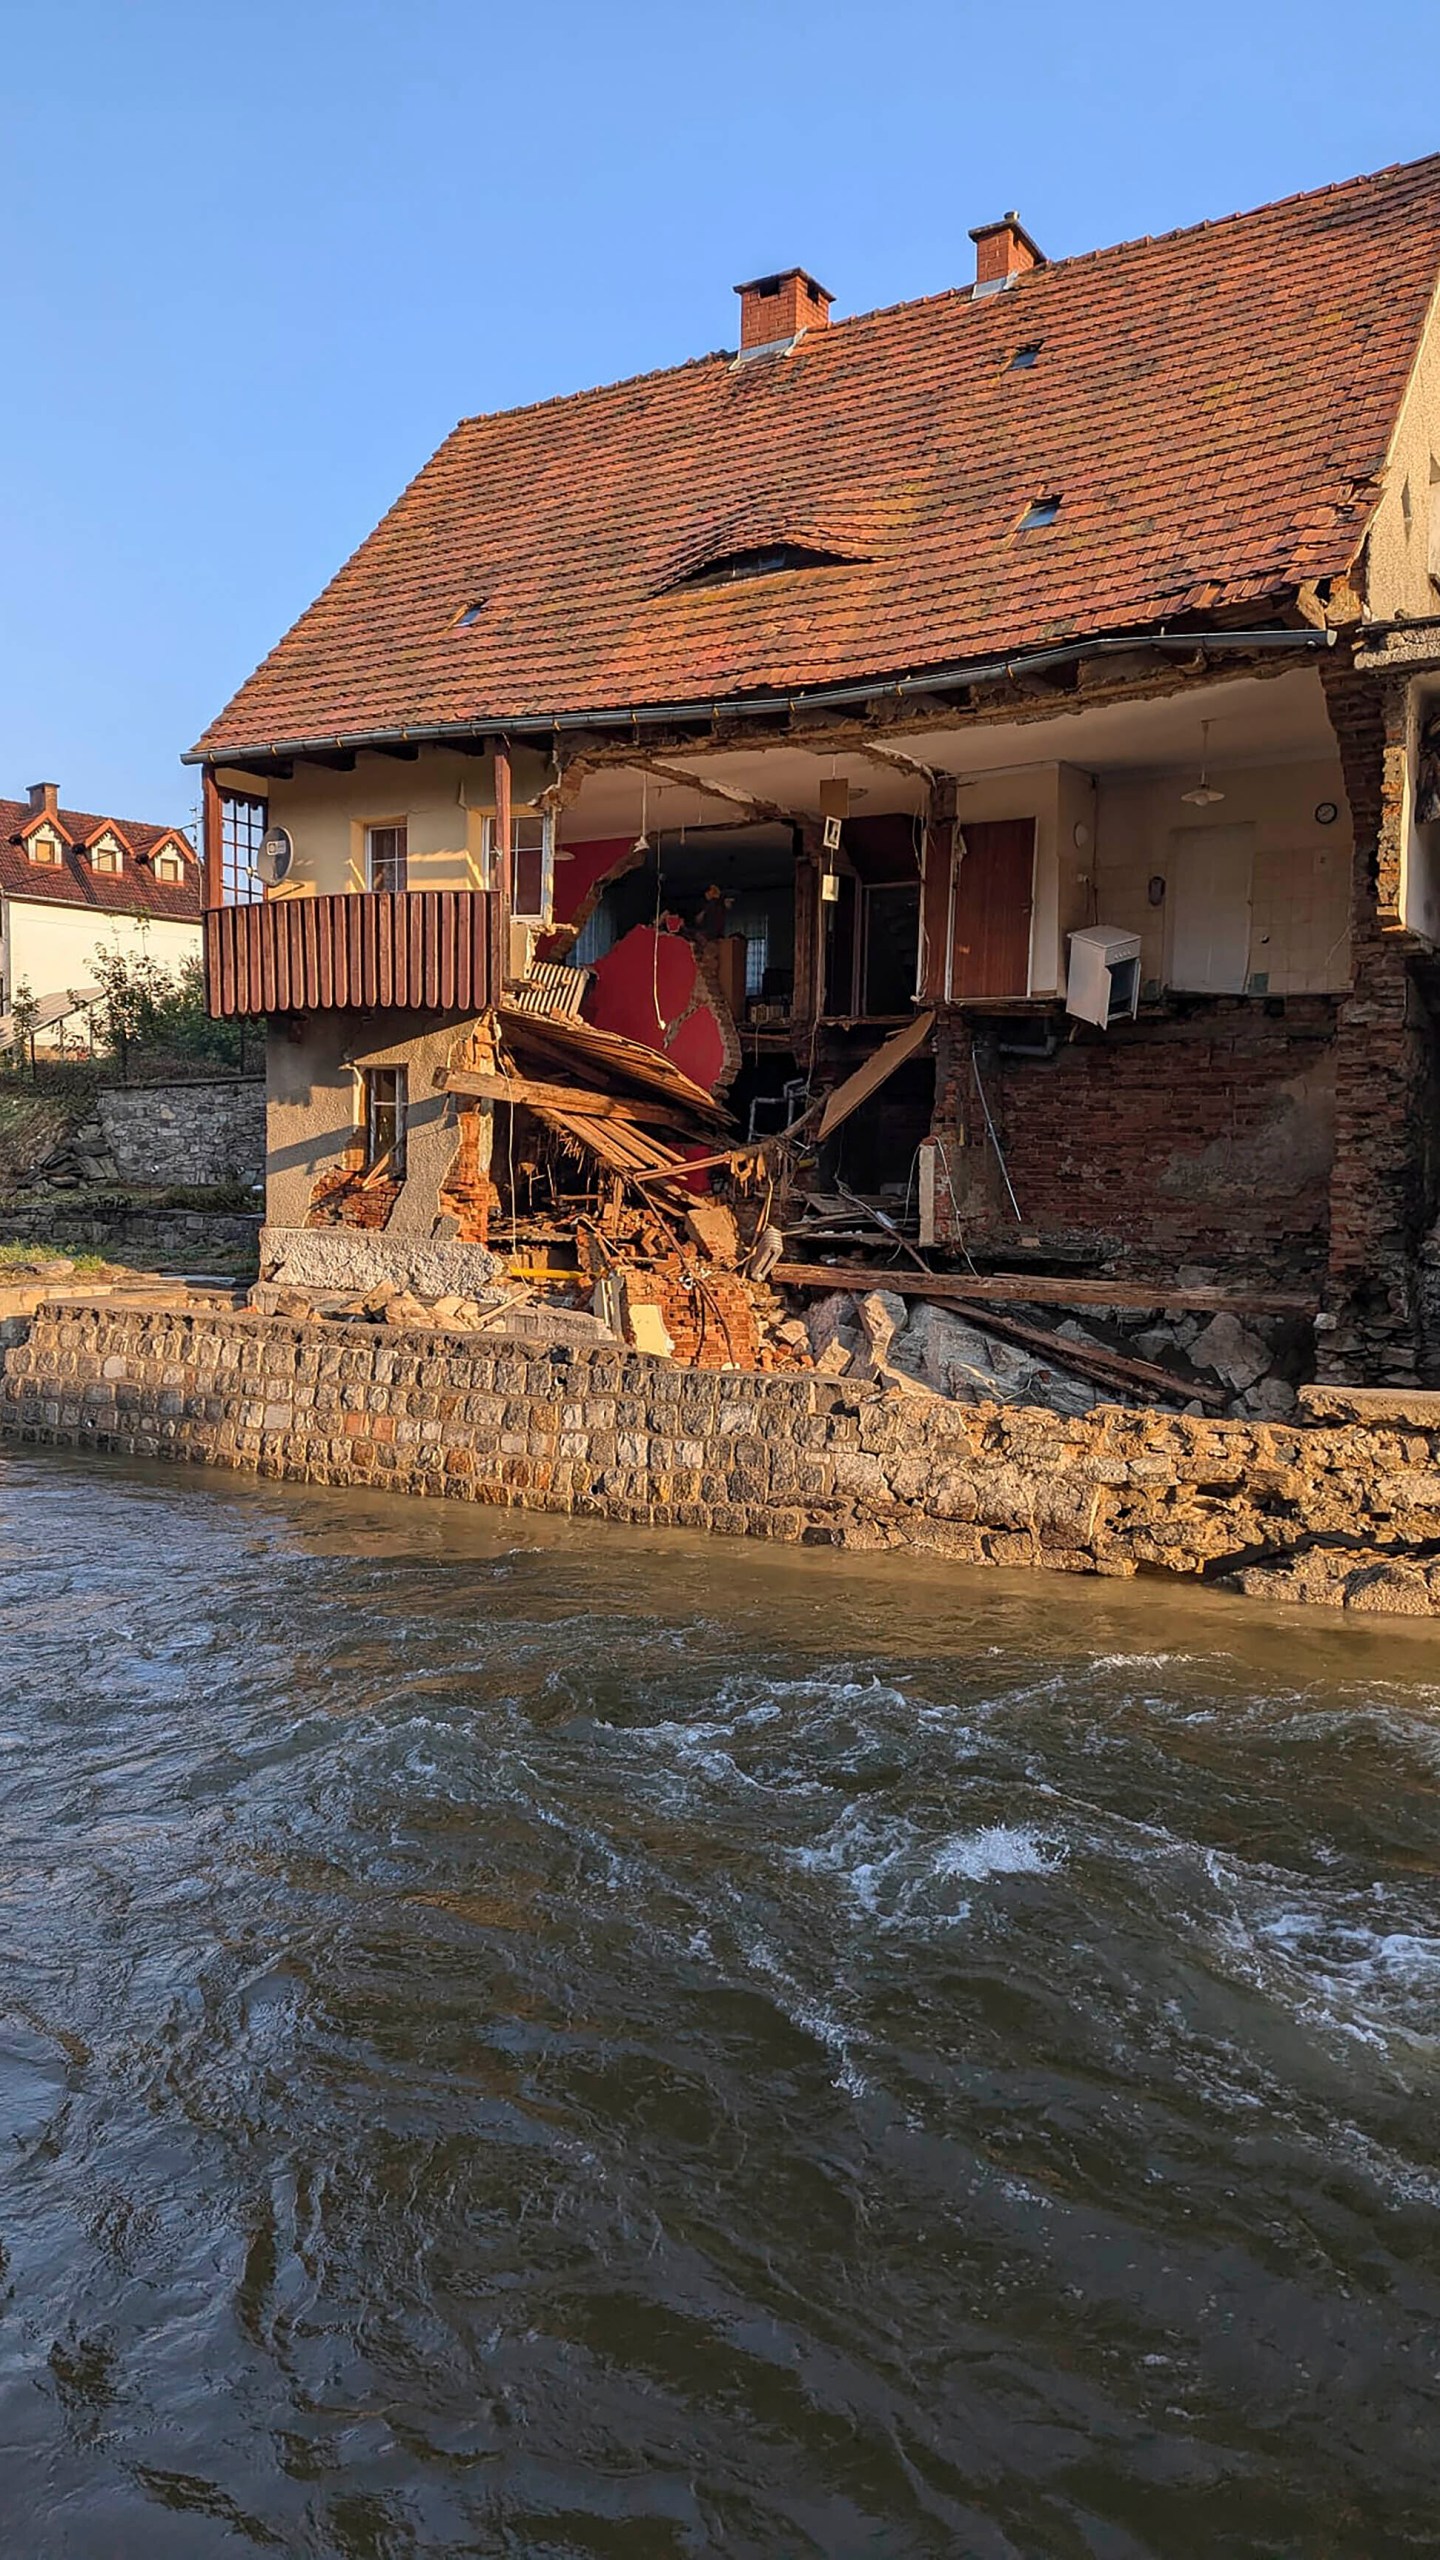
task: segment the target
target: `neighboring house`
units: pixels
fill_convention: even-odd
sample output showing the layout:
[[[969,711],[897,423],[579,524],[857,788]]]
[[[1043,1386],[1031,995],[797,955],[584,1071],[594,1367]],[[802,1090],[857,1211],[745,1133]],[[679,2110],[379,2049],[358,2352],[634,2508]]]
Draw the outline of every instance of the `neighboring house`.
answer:
[[[31,785],[26,802],[0,800],[0,1014],[8,1014],[17,991],[29,990],[46,1024],[68,1008],[71,993],[94,989],[96,949],[148,954],[169,973],[201,953],[200,868],[188,839],[176,829],[60,809],[55,784]]]
[[[354,1213],[401,1268],[417,1240],[468,1232],[456,1202],[485,1191],[511,1221],[531,1205],[544,1144],[497,1143],[494,1095],[446,1087],[500,998],[644,1038],[760,1130],[918,1020],[915,1051],[847,1123],[827,1162],[871,1199],[918,1193],[925,1242],[996,1263],[1314,1288],[1330,1374],[1401,1380],[1436,1371],[1423,1323],[1423,1245],[1436,1213],[1440,837],[1440,158],[1192,229],[1048,264],[1013,214],[979,229],[972,284],[834,325],[827,291],[797,268],[740,286],[740,345],[651,376],[463,423],[192,751],[205,768],[212,1009],[271,1015],[269,1219],[278,1245],[354,1177]],[[287,834],[263,904],[252,860],[267,826]],[[538,1086],[537,1124],[582,1144]]]

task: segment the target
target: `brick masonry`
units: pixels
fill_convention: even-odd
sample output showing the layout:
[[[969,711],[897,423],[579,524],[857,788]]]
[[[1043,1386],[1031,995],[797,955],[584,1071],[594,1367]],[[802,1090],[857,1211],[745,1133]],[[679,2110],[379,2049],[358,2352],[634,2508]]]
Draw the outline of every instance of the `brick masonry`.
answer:
[[[983,1087],[1024,1225],[1058,1251],[1074,1245],[1124,1255],[1127,1269],[1195,1263],[1294,1281],[1316,1278],[1325,1269],[1334,1136],[1336,1004],[1327,997],[1290,999],[1273,1017],[1258,1003],[1200,1000],[1192,1013],[1067,1036],[1050,1059],[1028,1059],[999,1051],[983,1018],[945,1007],[937,1022],[936,1132],[944,1144],[954,1195],[936,1185],[942,1232],[999,1245],[1015,1242],[1016,1221],[983,1116]]]
[[[1440,1399],[1427,1419],[1261,1426],[1110,1407],[1075,1420],[1035,1409],[964,1407],[803,1376],[697,1371],[635,1355],[254,1316],[125,1311],[101,1304],[49,1306],[15,1323],[0,1382],[0,1430],[13,1439],[250,1469],[275,1479],[365,1487],[797,1543],[918,1550],[961,1561],[1110,1575],[1237,1576],[1244,1589],[1428,1616],[1440,1608]],[[1301,1586],[1320,1563],[1324,1589]]]

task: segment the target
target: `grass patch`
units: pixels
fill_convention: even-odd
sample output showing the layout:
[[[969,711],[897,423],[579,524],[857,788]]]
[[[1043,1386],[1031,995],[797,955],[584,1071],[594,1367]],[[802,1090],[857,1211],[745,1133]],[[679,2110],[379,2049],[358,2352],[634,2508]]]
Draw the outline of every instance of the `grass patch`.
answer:
[[[10,1241],[0,1243],[0,1272],[26,1268],[47,1261],[65,1260],[72,1263],[77,1273],[92,1273],[108,1268],[106,1257],[94,1249],[71,1250],[62,1244]]]

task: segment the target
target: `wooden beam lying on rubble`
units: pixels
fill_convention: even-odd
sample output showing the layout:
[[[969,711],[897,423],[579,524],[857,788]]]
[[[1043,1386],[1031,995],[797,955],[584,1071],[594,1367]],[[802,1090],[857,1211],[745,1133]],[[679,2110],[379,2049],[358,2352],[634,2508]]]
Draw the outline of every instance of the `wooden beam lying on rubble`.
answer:
[[[626,1120],[673,1129],[687,1136],[694,1135],[692,1119],[663,1103],[647,1098],[618,1098],[580,1087],[469,1070],[456,1070],[447,1077],[444,1089],[450,1093],[488,1101],[533,1107],[580,1117]]]
[[[1318,1302],[1314,1296],[1290,1291],[1237,1291],[1202,1285],[1184,1288],[1153,1280],[1099,1280],[1012,1272],[991,1274],[939,1273],[923,1276],[909,1270],[878,1269],[874,1266],[780,1263],[771,1275],[774,1284],[855,1292],[882,1287],[901,1295],[977,1304],[1013,1302],[1137,1312],[1155,1308],[1184,1312],[1314,1316]]]
[[[1029,1349],[1041,1352],[1058,1367],[1072,1369],[1101,1386],[1128,1387],[1163,1396],[1181,1405],[1197,1401],[1208,1409],[1221,1410],[1232,1400],[1228,1391],[1209,1384],[1184,1380],[1163,1366],[1105,1350],[1073,1345],[1038,1326],[1029,1325],[970,1302],[969,1309],[978,1328]]]
[[[823,1272],[829,1286],[862,1295],[878,1287],[907,1298],[919,1296],[969,1317],[977,1328],[1041,1354],[1057,1368],[1068,1369],[1105,1388],[1137,1390],[1182,1404],[1197,1402],[1208,1409],[1221,1410],[1232,1400],[1228,1392],[1210,1384],[1186,1380],[1164,1366],[1095,1347],[1074,1345],[1037,1326],[1032,1326],[951,1291],[947,1282],[917,1280],[910,1272],[841,1275],[837,1268]],[[819,1271],[802,1280],[795,1275],[806,1267],[780,1263],[768,1274],[769,1284],[808,1287],[821,1286]]]

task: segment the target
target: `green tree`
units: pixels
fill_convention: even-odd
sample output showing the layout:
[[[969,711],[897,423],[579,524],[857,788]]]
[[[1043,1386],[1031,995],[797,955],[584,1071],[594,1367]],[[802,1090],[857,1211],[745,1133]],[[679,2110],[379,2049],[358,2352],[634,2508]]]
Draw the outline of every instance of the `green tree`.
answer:
[[[212,1019],[207,1010],[203,964],[198,957],[183,960],[173,973],[166,971],[147,950],[135,953],[103,945],[94,955],[91,963],[99,995],[94,1011],[102,1039],[124,1074],[138,1055],[193,1064],[239,1068],[244,1062],[242,1025]]]
[[[10,1011],[11,1028],[10,1063],[14,1066],[33,1065],[33,1043],[39,1017],[39,1003],[27,981],[22,979],[12,992]]]

